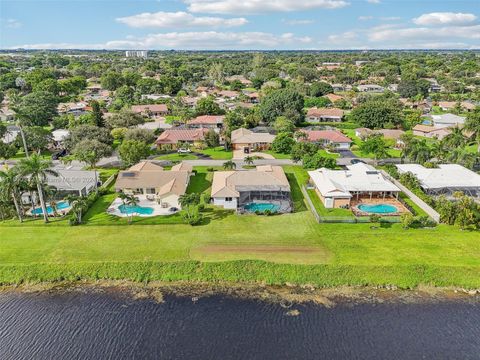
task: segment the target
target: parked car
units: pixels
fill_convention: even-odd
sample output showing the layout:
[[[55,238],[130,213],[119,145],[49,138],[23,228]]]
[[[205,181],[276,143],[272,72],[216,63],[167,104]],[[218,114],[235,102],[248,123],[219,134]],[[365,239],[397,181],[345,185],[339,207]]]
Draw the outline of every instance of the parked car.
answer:
[[[363,160],[359,159],[353,159],[349,162],[352,164],[363,163],[365,163]]]
[[[176,151],[179,153],[189,153],[192,151],[188,148],[180,148]]]
[[[66,149],[64,149],[60,151],[52,154],[52,160],[59,160],[59,159],[68,155],[68,153]]]

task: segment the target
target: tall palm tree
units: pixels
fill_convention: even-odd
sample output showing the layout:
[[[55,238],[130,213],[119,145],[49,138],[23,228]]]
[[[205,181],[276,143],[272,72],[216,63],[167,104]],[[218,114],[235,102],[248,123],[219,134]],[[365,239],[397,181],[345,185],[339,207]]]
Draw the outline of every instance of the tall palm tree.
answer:
[[[71,211],[73,215],[72,219],[75,224],[81,224],[83,215],[88,209],[88,202],[87,198],[78,196],[70,195],[66,197],[66,199],[71,207]]]
[[[4,171],[0,171],[0,190],[9,195],[12,199],[20,222],[23,222],[23,210],[19,201],[19,189],[21,180],[17,171],[13,167],[12,169],[8,169]]]
[[[459,148],[464,146],[466,142],[466,139],[463,133],[463,129],[459,127],[454,127],[451,129],[451,133],[444,138],[445,144],[452,148]]]
[[[35,185],[42,210],[43,217],[45,222],[48,223],[48,216],[46,204],[45,202],[43,186],[46,180],[47,175],[58,176],[57,172],[51,169],[52,163],[51,161],[42,159],[38,154],[34,153],[28,158],[21,159],[18,164],[19,173],[23,176],[29,176]]]
[[[464,129],[472,133],[478,145],[478,152],[480,152],[480,106],[477,106],[472,112],[468,113],[465,123]]]
[[[231,160],[227,161],[223,163],[223,168],[226,170],[232,170],[236,169],[236,163]]]

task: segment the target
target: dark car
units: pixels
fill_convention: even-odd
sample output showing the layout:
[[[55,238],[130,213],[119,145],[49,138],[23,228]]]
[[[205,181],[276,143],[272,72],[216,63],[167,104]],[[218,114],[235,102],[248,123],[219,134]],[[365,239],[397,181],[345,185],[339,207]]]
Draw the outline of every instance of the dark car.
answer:
[[[68,153],[66,149],[64,149],[60,151],[53,154],[52,155],[52,160],[58,160],[63,157],[64,157],[69,154]]]
[[[365,163],[363,160],[359,159],[353,159],[349,162],[352,164],[363,163]]]

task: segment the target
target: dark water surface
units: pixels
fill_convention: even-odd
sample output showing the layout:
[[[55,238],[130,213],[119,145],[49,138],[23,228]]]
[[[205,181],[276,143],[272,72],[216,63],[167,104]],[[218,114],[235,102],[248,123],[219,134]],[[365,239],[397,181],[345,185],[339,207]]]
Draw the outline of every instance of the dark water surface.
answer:
[[[159,304],[149,300],[134,300],[128,296],[113,292],[102,293],[86,291],[82,292],[24,294],[16,293],[0,293],[0,359],[249,359],[480,359],[480,303],[446,302],[422,304],[389,303],[385,304],[340,304],[330,309],[316,305],[294,305],[291,309],[299,310],[299,316],[289,316],[283,307],[258,301],[233,299],[220,296],[201,298],[194,304],[190,298],[167,297],[164,303]]]

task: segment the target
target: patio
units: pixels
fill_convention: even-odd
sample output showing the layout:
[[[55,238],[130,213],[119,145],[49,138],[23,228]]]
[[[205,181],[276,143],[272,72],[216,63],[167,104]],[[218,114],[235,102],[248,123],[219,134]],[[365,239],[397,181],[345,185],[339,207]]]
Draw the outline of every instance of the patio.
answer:
[[[369,196],[361,196],[357,198],[355,197],[351,199],[350,206],[355,216],[368,216],[372,213],[363,212],[357,208],[360,205],[378,205],[382,204],[391,205],[397,208],[398,212],[394,213],[381,214],[381,216],[398,216],[404,213],[411,213],[404,204],[394,197],[387,196],[383,197],[374,197],[370,198]]]
[[[162,216],[171,215],[175,213],[180,210],[179,206],[176,204],[171,204],[165,201],[162,201],[154,195],[134,195],[139,200],[136,206],[137,206],[141,212],[143,208],[149,208],[154,210],[150,213],[133,212],[133,216],[147,217]],[[116,198],[110,205],[107,210],[107,213],[113,215],[120,217],[126,217],[131,216],[131,214],[125,213],[120,212],[120,206],[124,204],[121,198]],[[176,207],[177,211],[171,211]]]

